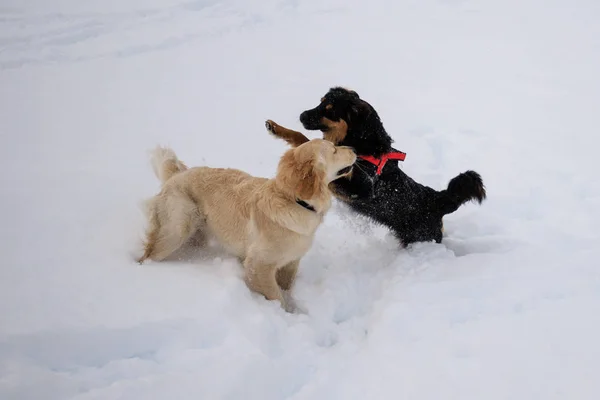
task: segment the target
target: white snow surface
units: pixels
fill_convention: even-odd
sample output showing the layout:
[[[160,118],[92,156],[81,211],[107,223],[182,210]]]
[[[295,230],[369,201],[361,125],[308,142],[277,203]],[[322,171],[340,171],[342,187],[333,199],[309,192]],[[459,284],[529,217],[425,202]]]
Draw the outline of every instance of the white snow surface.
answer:
[[[548,399],[589,400],[600,398],[600,187],[599,174],[600,84],[600,2],[593,0],[371,0],[367,3],[353,0],[3,0],[0,6],[0,222],[0,398],[4,400],[179,399]],[[384,227],[375,226],[336,203],[319,230],[313,247],[302,261],[293,296],[306,313],[291,314],[245,288],[239,263],[221,252],[182,254],[179,261],[136,265],[145,222],[139,204],[159,189],[147,157],[155,144],[170,145],[187,164],[239,168],[259,176],[272,176],[286,145],[267,134],[263,123],[268,118],[301,131],[299,112],[314,106],[331,85],[350,86],[377,109],[396,146],[409,154],[402,168],[416,180],[441,190],[455,174],[471,168],[482,174],[490,196],[482,206],[469,204],[445,218],[446,236],[442,244],[421,243],[402,250]]]

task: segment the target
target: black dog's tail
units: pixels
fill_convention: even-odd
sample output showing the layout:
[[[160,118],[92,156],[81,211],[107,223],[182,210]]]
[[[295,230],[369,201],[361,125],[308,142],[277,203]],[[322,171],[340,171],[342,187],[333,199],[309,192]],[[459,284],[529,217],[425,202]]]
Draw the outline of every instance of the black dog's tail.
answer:
[[[437,211],[445,215],[455,212],[460,206],[469,201],[477,201],[480,205],[486,197],[486,190],[481,177],[477,172],[469,170],[451,179],[446,190],[440,191],[438,195]]]

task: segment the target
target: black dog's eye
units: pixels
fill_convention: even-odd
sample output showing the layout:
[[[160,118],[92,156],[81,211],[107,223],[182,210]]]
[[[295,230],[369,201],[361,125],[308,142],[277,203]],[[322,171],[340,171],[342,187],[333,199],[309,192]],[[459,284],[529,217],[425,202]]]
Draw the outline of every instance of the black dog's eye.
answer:
[[[323,111],[322,112],[322,116],[330,120],[334,121],[338,121],[339,119],[339,112],[338,107],[331,103],[326,102],[328,103],[324,103]]]

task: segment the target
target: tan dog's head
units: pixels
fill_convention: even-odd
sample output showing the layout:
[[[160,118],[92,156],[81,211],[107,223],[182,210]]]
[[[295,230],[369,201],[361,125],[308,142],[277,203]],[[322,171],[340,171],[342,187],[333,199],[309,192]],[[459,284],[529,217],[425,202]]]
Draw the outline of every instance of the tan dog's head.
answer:
[[[321,202],[330,202],[330,193],[328,189],[328,184],[336,179],[347,176],[351,173],[352,167],[356,160],[356,155],[351,147],[335,146],[331,142],[321,139],[314,139],[288,151],[281,158],[276,179],[277,184],[285,191],[297,199],[309,202],[314,206],[318,207]]]

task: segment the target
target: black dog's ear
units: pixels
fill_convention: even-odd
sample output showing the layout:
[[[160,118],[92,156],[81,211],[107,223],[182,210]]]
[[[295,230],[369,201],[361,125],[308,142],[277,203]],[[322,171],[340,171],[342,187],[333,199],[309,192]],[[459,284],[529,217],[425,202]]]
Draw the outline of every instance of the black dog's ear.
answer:
[[[344,97],[348,96],[348,95],[353,99],[359,99],[359,96],[357,92],[351,89],[341,86],[336,86],[338,87],[333,87],[329,90],[328,94],[336,95],[340,95]]]
[[[371,109],[370,105],[363,100],[358,99],[352,102],[349,109],[348,114],[348,118],[349,122],[357,121],[367,119],[371,113]]]
[[[355,91],[353,90],[347,89],[348,93],[351,94],[353,98],[358,99],[360,98],[359,94]]]

